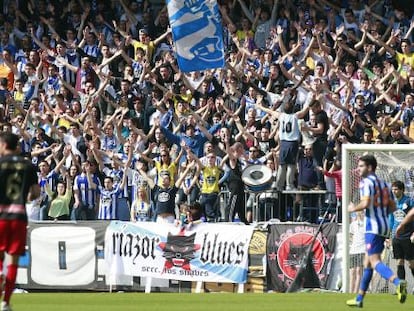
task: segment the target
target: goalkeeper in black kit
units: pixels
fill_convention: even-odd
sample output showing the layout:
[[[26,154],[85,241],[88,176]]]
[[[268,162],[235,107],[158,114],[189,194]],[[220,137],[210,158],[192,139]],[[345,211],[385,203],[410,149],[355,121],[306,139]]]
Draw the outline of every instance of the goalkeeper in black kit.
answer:
[[[397,234],[396,233],[398,227],[402,223],[406,216],[410,214],[410,211],[414,210],[414,200],[410,197],[404,194],[405,188],[404,183],[398,180],[392,183],[392,193],[393,193],[396,206],[396,210],[389,216],[392,240],[393,254],[394,257],[397,261],[397,274],[398,278],[404,280],[406,279],[405,264],[405,260],[409,262],[409,267],[414,277],[414,245],[410,240],[413,235],[414,229],[414,224],[412,221],[404,224]]]

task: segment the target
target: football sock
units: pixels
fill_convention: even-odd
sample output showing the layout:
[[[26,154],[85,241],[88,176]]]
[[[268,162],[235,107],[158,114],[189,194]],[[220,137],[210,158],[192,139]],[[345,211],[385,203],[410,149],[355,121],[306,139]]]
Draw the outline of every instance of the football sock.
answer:
[[[4,295],[4,301],[8,304],[9,304],[10,298],[15,286],[15,283],[17,274],[17,270],[18,266],[16,265],[10,264],[12,265],[8,265],[7,269],[7,273],[5,286]]]
[[[397,277],[391,282],[396,286],[398,286],[401,280]]]
[[[404,281],[405,277],[405,269],[404,265],[398,265],[397,268],[397,275],[399,279],[403,279]]]
[[[361,291],[366,292],[369,286],[369,284],[372,278],[373,273],[373,269],[367,268],[366,267],[363,271],[363,273],[360,285],[360,290],[363,290]],[[357,297],[357,301],[361,301],[363,296],[360,293]],[[358,297],[361,296],[360,300],[358,300]]]
[[[376,265],[375,269],[384,279],[389,280],[393,275],[394,274],[392,270],[387,266],[384,263],[380,262]],[[398,278],[398,282],[397,285],[399,283],[399,279]]]

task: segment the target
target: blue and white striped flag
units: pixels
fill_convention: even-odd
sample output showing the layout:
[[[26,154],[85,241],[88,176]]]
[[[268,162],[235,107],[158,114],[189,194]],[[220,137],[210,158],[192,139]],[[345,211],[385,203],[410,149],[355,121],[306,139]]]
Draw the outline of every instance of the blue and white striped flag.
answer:
[[[175,44],[176,54],[180,70],[184,72],[196,71],[224,67],[225,59],[224,60],[223,31],[221,21],[221,17],[216,0],[167,0],[167,5],[172,33]]]

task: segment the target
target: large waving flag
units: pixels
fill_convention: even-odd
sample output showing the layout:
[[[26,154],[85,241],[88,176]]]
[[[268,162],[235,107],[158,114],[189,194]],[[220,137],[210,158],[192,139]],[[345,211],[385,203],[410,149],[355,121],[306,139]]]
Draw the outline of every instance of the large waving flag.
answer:
[[[224,58],[223,31],[221,21],[221,17],[216,0],[167,0],[167,4],[171,28],[176,50],[177,60],[181,71],[186,72],[210,69],[224,67]]]

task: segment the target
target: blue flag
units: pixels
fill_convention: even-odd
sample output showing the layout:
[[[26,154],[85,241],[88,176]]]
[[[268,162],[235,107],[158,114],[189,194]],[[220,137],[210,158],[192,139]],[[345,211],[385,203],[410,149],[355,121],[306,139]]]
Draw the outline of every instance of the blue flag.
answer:
[[[216,0],[167,0],[167,4],[172,33],[175,44],[176,54],[180,70],[184,72],[196,71],[224,67],[225,59],[224,60],[223,31],[221,21],[221,17]]]

